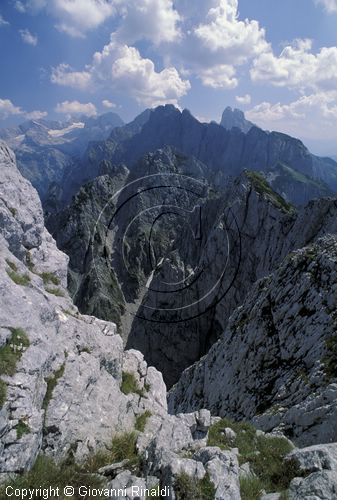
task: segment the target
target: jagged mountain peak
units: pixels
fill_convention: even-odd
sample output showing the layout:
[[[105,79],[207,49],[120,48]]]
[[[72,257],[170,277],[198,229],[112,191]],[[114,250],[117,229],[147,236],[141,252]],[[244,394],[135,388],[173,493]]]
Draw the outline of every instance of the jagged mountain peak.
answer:
[[[230,130],[235,127],[240,129],[243,133],[248,133],[251,128],[256,126],[254,124],[246,119],[243,111],[239,109],[227,106],[222,114],[222,118],[220,123],[225,129]]]

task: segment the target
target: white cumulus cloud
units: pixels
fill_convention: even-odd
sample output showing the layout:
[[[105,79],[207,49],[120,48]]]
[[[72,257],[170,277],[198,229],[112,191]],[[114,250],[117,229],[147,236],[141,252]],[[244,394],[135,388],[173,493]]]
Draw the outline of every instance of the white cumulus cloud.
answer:
[[[4,26],[9,25],[9,22],[6,21],[0,13],[0,27]]]
[[[238,19],[238,0],[219,0],[218,5],[210,9],[207,15],[207,22],[199,25],[193,30],[196,36],[211,52],[215,52],[219,51],[226,55],[231,61],[239,64],[245,62],[248,58],[259,54],[269,47],[265,39],[265,31],[259,27],[259,23],[254,20],[245,20],[243,21]]]
[[[67,85],[75,88],[86,89],[104,87],[126,94],[134,98],[138,103],[148,106],[153,106],[164,103],[170,103],[177,104],[179,98],[186,94],[190,87],[189,81],[182,80],[177,70],[173,67],[169,67],[157,72],[153,61],[147,58],[143,58],[137,48],[120,44],[113,35],[109,44],[104,47],[102,51],[94,54],[91,64],[87,66],[83,72],[75,72],[68,66],[63,64],[53,69],[51,81],[60,85]]]
[[[114,2],[107,0],[52,0],[47,4],[47,9],[57,20],[56,26],[59,30],[64,32],[73,37],[82,37],[86,32],[96,28],[104,22],[108,18],[113,15],[115,11]]]
[[[127,0],[121,3],[123,8],[118,10],[122,15],[122,21],[116,33],[117,37],[121,42],[125,42],[129,45],[143,39],[149,40],[156,44],[164,42],[172,42],[181,36],[177,24],[181,19],[179,13],[174,7],[172,0]]]
[[[16,106],[8,99],[0,99],[0,115],[1,119],[5,119],[9,116],[22,114],[22,111],[20,107]]]
[[[45,111],[42,111],[36,110],[34,111],[25,113],[25,118],[27,118],[29,120],[38,120],[46,117],[49,114]]]
[[[37,36],[32,34],[28,29],[23,29],[25,30],[19,30],[23,42],[29,45],[36,46],[38,42],[38,38]]]
[[[14,105],[12,101],[8,99],[0,99],[0,119],[5,119],[11,116],[21,116],[27,119],[31,119],[35,120],[40,119],[47,116],[48,112],[40,111],[36,110],[31,112],[27,112],[19,106]]]
[[[251,103],[251,96],[250,94],[246,94],[242,96],[236,96],[235,98],[238,103],[242,105],[247,105]]]
[[[26,11],[26,7],[24,3],[22,1],[18,0],[17,0],[14,5],[15,9],[19,12],[21,13],[25,13]]]
[[[275,86],[302,89],[334,89],[337,85],[337,47],[322,47],[317,54],[311,53],[312,45],[312,40],[304,39],[306,40],[295,40],[292,45],[286,46],[281,53],[280,56],[276,56],[272,51],[262,54],[254,61],[251,71],[251,77],[254,82],[264,82],[269,83]]]
[[[188,0],[176,0],[175,6],[180,16],[179,28],[182,34],[180,38],[166,49],[167,57],[171,60],[176,61],[188,73],[197,76],[205,86],[220,89],[235,88],[239,82],[236,73],[237,67],[247,63],[263,52],[270,50],[270,46],[266,40],[265,32],[256,20],[239,19],[238,0],[206,0],[202,2],[192,2]]]
[[[269,102],[262,102],[247,112],[246,113],[247,118],[263,128],[282,131],[294,136],[298,136],[300,131],[302,137],[314,140],[337,140],[337,91],[330,91],[326,92],[319,92],[308,95],[302,96],[292,102],[285,104],[280,102],[273,104]]]
[[[51,82],[63,86],[67,86],[83,90],[90,87],[92,77],[90,71],[74,71],[70,65],[66,64],[61,64],[56,67],[52,69],[51,78]]]
[[[90,102],[88,103],[81,103],[76,100],[74,101],[65,101],[56,105],[55,110],[57,113],[64,114],[70,117],[78,115],[95,116],[97,112],[95,105]]]
[[[156,44],[172,41],[180,35],[176,25],[181,18],[173,5],[173,0],[47,0],[27,0],[24,4],[22,0],[18,0],[15,5],[18,12],[29,12],[34,13],[39,10],[44,9],[55,21],[55,28],[73,37],[84,37],[86,33],[97,28],[104,23],[107,19],[112,18],[117,21],[116,34],[121,42],[132,44],[139,40],[146,39]]]
[[[315,3],[318,5],[322,5],[328,13],[330,13],[337,12],[337,0],[315,0]]]
[[[102,99],[102,104],[105,108],[110,109],[116,108],[117,106],[117,105],[109,100],[105,99],[103,101]]]
[[[238,81],[235,77],[236,72],[234,67],[229,65],[222,64],[216,65],[209,68],[199,70],[198,75],[204,85],[215,89],[220,88],[232,89],[238,86]]]

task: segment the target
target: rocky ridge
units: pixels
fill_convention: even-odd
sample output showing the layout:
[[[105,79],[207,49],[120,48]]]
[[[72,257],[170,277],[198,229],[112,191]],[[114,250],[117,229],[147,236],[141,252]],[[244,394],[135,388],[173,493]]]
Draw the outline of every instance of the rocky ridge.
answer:
[[[136,162],[146,154],[167,146],[173,147],[185,155],[194,157],[206,165],[220,176],[219,181],[225,176],[237,176],[245,169],[267,172],[273,172],[279,161],[292,169],[314,180],[325,182],[325,189],[337,190],[337,164],[333,159],[321,158],[311,154],[300,140],[278,132],[268,132],[254,126],[246,133],[236,127],[229,130],[215,123],[201,123],[187,110],[180,111],[170,104],[152,110],[140,127],[128,125],[128,133],[122,134],[120,128],[117,134],[113,131],[108,140],[93,145],[88,149],[83,162],[69,173],[67,185],[82,184],[94,178],[100,163],[103,159],[115,164],[124,163],[131,169]],[[311,193],[311,184],[303,177],[297,182],[305,182],[308,197],[306,201],[316,195]],[[291,190],[287,194],[290,201],[295,202]],[[319,182],[314,189],[320,188]]]

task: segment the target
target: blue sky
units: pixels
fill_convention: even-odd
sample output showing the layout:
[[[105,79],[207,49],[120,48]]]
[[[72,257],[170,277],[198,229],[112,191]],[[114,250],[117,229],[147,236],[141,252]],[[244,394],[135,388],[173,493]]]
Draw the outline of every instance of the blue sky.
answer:
[[[219,120],[223,110],[228,104],[243,109],[251,120],[266,129],[282,131],[301,138],[312,150],[321,154],[337,154],[337,0],[138,0],[2,0],[0,4],[0,45],[2,69],[0,84],[0,126],[6,126],[32,118],[66,119],[83,113],[88,115],[113,110],[127,121],[146,108],[169,102],[190,109],[193,114],[203,120]]]

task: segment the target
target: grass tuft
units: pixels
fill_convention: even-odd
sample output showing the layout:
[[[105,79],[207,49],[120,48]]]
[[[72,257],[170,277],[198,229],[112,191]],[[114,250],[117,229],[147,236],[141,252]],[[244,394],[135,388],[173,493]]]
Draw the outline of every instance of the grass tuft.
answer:
[[[149,492],[146,497],[146,500],[157,499],[162,499],[160,492],[161,488],[159,483],[158,486],[151,488]]]
[[[59,379],[63,376],[65,368],[65,364],[61,364],[63,365],[57,370],[53,373],[53,375],[45,379],[45,380],[47,384],[47,388],[45,396],[43,402],[42,407],[45,411],[47,409],[50,402],[52,398],[53,392],[57,384]]]
[[[90,473],[94,473],[98,471],[98,469],[107,465],[120,462],[127,459],[129,462],[127,468],[135,469],[138,470],[140,463],[140,458],[137,453],[136,444],[137,440],[137,436],[136,432],[125,432],[125,433],[114,436],[110,444],[106,449],[97,451],[96,453],[89,456],[82,466],[83,472]]]
[[[260,478],[253,476],[244,477],[240,478],[240,491],[242,500],[260,500],[262,493],[264,489],[264,485]]]
[[[64,292],[59,288],[57,288],[45,287],[45,290],[49,293],[59,297],[64,297]]]
[[[189,500],[193,499],[204,500],[210,500],[215,498],[215,489],[213,483],[211,482],[208,474],[201,480],[197,480],[191,477],[183,472],[178,475],[175,480],[174,490],[176,495],[176,500]]]
[[[17,433],[17,438],[20,439],[23,435],[28,434],[32,431],[31,430],[29,426],[22,420],[19,420],[19,422],[16,426],[15,428]]]
[[[29,346],[29,340],[26,333],[23,329],[19,328],[8,328],[11,332],[11,336],[8,340],[7,343],[0,348],[0,375],[4,375],[13,376],[16,372],[16,366],[21,358],[22,354]]]
[[[12,271],[17,272],[17,268],[16,264],[8,259],[6,259],[6,262],[8,266],[9,266]]]
[[[4,405],[6,401],[7,397],[7,385],[4,381],[0,379],[0,407],[1,409]]]
[[[140,432],[144,432],[145,427],[148,419],[152,416],[152,413],[148,410],[145,411],[145,412],[140,415],[137,416],[135,425],[135,429]]]
[[[326,348],[326,353],[322,360],[324,364],[324,370],[327,378],[329,382],[333,379],[337,378],[337,336],[333,336],[326,340],[325,344]]]
[[[23,286],[28,286],[31,280],[29,275],[27,274],[21,274],[15,271],[11,268],[10,269],[6,269],[6,271],[8,275],[12,280],[15,284]]]
[[[130,372],[124,372],[123,370],[122,375],[121,391],[126,395],[133,393],[137,394],[142,397],[143,395],[144,397],[144,390],[140,388],[134,374]]]
[[[42,279],[45,286],[51,283],[56,286],[60,284],[60,281],[58,277],[54,274],[50,272],[43,272],[38,275],[42,278]]]
[[[287,202],[284,198],[274,191],[263,176],[259,173],[255,171],[246,171],[246,175],[252,183],[256,191],[260,194],[265,196],[278,208],[288,213],[294,212],[293,206]]]

